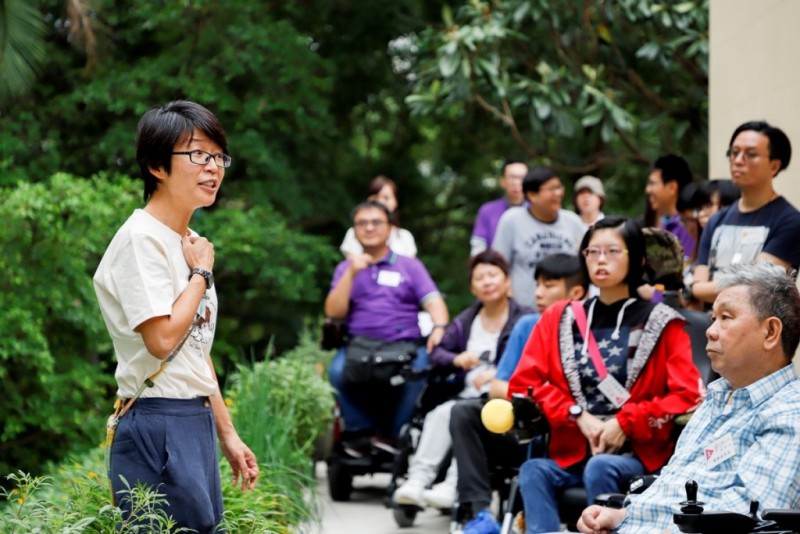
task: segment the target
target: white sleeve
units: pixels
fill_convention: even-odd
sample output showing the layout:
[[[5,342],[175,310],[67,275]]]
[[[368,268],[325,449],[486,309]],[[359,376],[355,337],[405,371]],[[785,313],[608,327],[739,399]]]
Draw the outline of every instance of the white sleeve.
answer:
[[[173,284],[173,274],[170,269],[169,254],[163,243],[151,235],[141,234],[133,234],[128,246],[119,247],[110,262],[108,272],[121,308],[130,329],[134,330],[145,321],[154,317],[170,315],[177,292]]]
[[[408,257],[416,257],[418,252],[413,234],[409,231],[403,228],[399,228],[395,227],[392,232],[392,237],[389,241],[389,245],[392,250],[401,255]]]
[[[351,255],[361,254],[363,252],[363,248],[356,238],[355,233],[353,227],[350,227],[347,231],[341,244],[339,249],[344,256]]]

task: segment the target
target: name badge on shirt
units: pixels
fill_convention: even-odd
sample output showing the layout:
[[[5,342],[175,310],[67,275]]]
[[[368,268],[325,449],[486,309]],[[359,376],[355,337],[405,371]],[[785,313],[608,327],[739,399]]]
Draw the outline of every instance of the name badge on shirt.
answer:
[[[712,468],[732,457],[736,455],[736,451],[731,434],[726,434],[715,442],[704,448],[704,451],[707,467]]]
[[[378,272],[377,283],[380,285],[390,287],[398,287],[402,281],[402,277],[401,273],[394,271],[388,271],[382,270]]]
[[[630,399],[630,394],[610,373],[598,384],[598,388],[605,397],[617,408],[621,407]]]

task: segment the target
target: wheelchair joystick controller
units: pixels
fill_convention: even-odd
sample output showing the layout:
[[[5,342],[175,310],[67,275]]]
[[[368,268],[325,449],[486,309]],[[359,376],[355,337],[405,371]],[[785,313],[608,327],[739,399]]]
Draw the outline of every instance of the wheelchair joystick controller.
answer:
[[[698,492],[698,484],[694,480],[690,480],[685,483],[686,500],[680,503],[680,512],[673,515],[673,520],[681,532],[688,533],[713,534],[724,532],[728,534],[750,534],[760,523],[757,514],[759,503],[755,501],[751,502],[749,514],[721,511],[706,511],[703,506],[705,503],[697,500]]]
[[[696,481],[692,480],[688,480],[685,485],[686,501],[679,503],[681,506],[681,512],[684,514],[702,514],[704,510],[703,505],[706,503],[697,501],[698,485]]]

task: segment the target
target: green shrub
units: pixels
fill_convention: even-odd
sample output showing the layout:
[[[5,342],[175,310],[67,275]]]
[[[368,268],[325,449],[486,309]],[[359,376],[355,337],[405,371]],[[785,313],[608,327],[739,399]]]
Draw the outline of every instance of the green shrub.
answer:
[[[0,272],[0,308],[4,311],[0,325],[0,380],[4,384],[0,402],[0,473],[39,470],[47,458],[53,458],[54,450],[63,455],[69,448],[53,448],[53,442],[86,445],[102,433],[102,414],[112,393],[113,375],[108,354],[112,349],[95,298],[91,279],[102,254],[113,234],[137,203],[138,189],[132,182],[121,177],[98,176],[92,179],[84,179],[58,173],[42,184],[21,183],[16,188],[3,189],[0,198]]]
[[[312,457],[316,442],[328,429],[332,421],[333,393],[323,373],[331,354],[320,350],[308,327],[301,334],[298,346],[275,359],[240,367],[233,377],[227,396],[235,424],[242,438],[251,448],[259,460],[262,470],[259,485],[267,484],[274,506],[267,507],[267,514],[280,514],[288,526],[315,520],[318,516],[312,491],[315,486]],[[226,490],[224,494],[227,507],[257,510],[250,502],[251,496]]]
[[[315,522],[318,518],[314,495],[315,482],[311,459],[315,441],[330,425],[333,402],[331,389],[321,372],[331,355],[317,348],[310,329],[305,329],[298,346],[278,359],[240,367],[238,373],[232,377],[232,386],[227,400],[238,431],[257,456],[261,473],[257,488],[244,492],[232,486],[230,465],[222,458],[220,466],[225,507],[224,526],[230,534],[287,533],[295,524]],[[9,490],[0,489],[0,497],[8,502],[0,504],[0,532],[35,532],[114,533],[117,524],[125,527],[118,532],[167,532],[171,526],[170,518],[156,506],[164,502],[163,496],[141,487],[131,487],[127,495],[143,513],[139,514],[148,522],[146,527],[123,523],[120,509],[110,504],[108,480],[104,470],[103,449],[94,447],[86,453],[64,461],[52,469],[49,477],[33,477],[20,472],[9,477],[16,487]]]
[[[108,486],[101,483],[108,480],[91,472],[77,474],[67,482],[60,477],[62,484],[56,485],[52,477],[33,477],[22,472],[6,477],[16,486],[9,490],[0,488],[0,498],[9,501],[0,515],[0,532],[8,534],[50,532],[111,534],[130,534],[188,532],[188,529],[178,528],[161,506],[166,502],[162,495],[141,485],[128,486],[119,498],[126,500],[131,503],[131,508],[136,511],[135,519],[123,517],[121,509],[109,503]]]
[[[286,454],[280,453],[283,458],[295,456],[304,462],[310,456],[316,440],[329,426],[332,420],[333,392],[323,373],[330,354],[319,349],[308,327],[301,336],[299,345],[277,359],[240,366],[229,387],[227,395],[235,422],[244,440],[250,445],[257,457],[266,458],[286,446]]]

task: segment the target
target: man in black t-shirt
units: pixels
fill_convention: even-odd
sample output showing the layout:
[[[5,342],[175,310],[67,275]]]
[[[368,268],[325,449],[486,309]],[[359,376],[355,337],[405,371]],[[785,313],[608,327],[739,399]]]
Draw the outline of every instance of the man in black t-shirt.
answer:
[[[727,154],[733,183],[742,191],[738,202],[718,212],[709,222],[701,238],[693,281],[687,288],[691,296],[712,304],[718,292],[712,278],[715,272],[730,265],[768,260],[789,269],[800,267],[800,212],[774,190],[773,179],[780,171],[788,167],[791,156],[790,141],[783,131],[763,121],[752,121],[740,125],[733,133]]]

